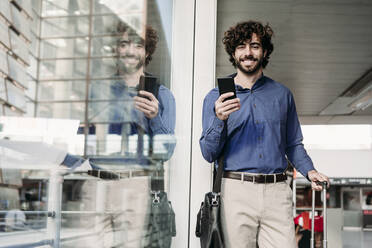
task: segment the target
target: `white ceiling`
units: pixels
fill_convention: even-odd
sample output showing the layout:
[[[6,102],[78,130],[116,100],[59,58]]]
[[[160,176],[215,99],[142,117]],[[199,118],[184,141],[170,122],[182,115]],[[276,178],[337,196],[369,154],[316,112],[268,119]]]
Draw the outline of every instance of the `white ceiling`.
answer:
[[[372,68],[372,0],[314,0],[310,1],[300,0],[258,0],[254,1],[246,0],[218,0],[217,27],[217,76],[226,75],[234,71],[223,48],[222,43],[223,32],[238,22],[252,19],[271,24],[275,34],[273,39],[274,50],[269,63],[264,73],[289,87],[294,94],[299,114],[305,116],[316,116],[339,97],[343,92],[369,69]],[[352,115],[372,115],[372,106],[364,111],[356,112]],[[344,108],[341,104],[335,107]],[[333,115],[331,110],[327,115]]]

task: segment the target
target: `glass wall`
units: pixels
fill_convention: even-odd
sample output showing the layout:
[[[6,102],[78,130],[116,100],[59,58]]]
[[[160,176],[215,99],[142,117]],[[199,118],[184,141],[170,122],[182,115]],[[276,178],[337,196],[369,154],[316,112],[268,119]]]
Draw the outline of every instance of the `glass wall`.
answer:
[[[174,95],[171,91],[171,69],[173,1],[132,0],[122,1],[100,0],[54,0],[10,1],[1,1],[0,39],[0,96],[1,100],[0,137],[0,245],[34,247],[47,245],[55,247],[170,247],[176,234],[176,215],[169,198],[171,169],[169,162],[176,146],[175,124],[176,120],[176,103]]]

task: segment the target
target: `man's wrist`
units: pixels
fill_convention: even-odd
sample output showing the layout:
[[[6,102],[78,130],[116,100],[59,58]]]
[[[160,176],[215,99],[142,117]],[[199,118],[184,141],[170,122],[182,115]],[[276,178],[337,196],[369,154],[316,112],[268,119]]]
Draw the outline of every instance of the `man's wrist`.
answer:
[[[318,172],[314,169],[311,169],[313,170],[309,170],[307,173],[307,176],[306,176],[309,181],[311,181],[311,176],[312,174]]]

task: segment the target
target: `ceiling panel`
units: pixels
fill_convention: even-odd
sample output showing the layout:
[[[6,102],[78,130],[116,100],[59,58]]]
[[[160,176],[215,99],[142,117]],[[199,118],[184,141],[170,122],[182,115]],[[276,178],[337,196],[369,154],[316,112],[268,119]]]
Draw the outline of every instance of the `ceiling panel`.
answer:
[[[217,76],[226,75],[234,71],[221,42],[224,31],[238,22],[252,19],[270,23],[274,30],[275,35],[273,39],[275,49],[272,55],[268,66],[264,73],[276,80],[281,82],[291,89],[295,96],[298,111],[300,115],[317,115],[340,96],[344,91],[348,87],[372,66],[372,1],[360,0],[349,1],[344,0],[312,1],[298,0],[276,1],[218,0],[217,29],[217,55],[216,68]],[[358,111],[353,114],[372,115],[372,110],[367,109],[366,111]]]

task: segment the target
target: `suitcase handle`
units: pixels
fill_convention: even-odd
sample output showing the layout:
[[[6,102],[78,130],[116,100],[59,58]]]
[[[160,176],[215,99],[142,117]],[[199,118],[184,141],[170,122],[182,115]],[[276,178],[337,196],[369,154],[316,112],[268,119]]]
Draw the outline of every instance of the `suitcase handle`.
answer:
[[[328,184],[325,180],[324,182],[316,182],[316,184],[321,185],[322,185],[323,201],[323,248],[327,248],[327,211],[326,196],[326,192]],[[311,248],[314,248],[314,238],[315,212],[315,191],[316,190],[312,189],[312,217],[311,224],[312,222],[311,231],[311,239],[310,244]]]

